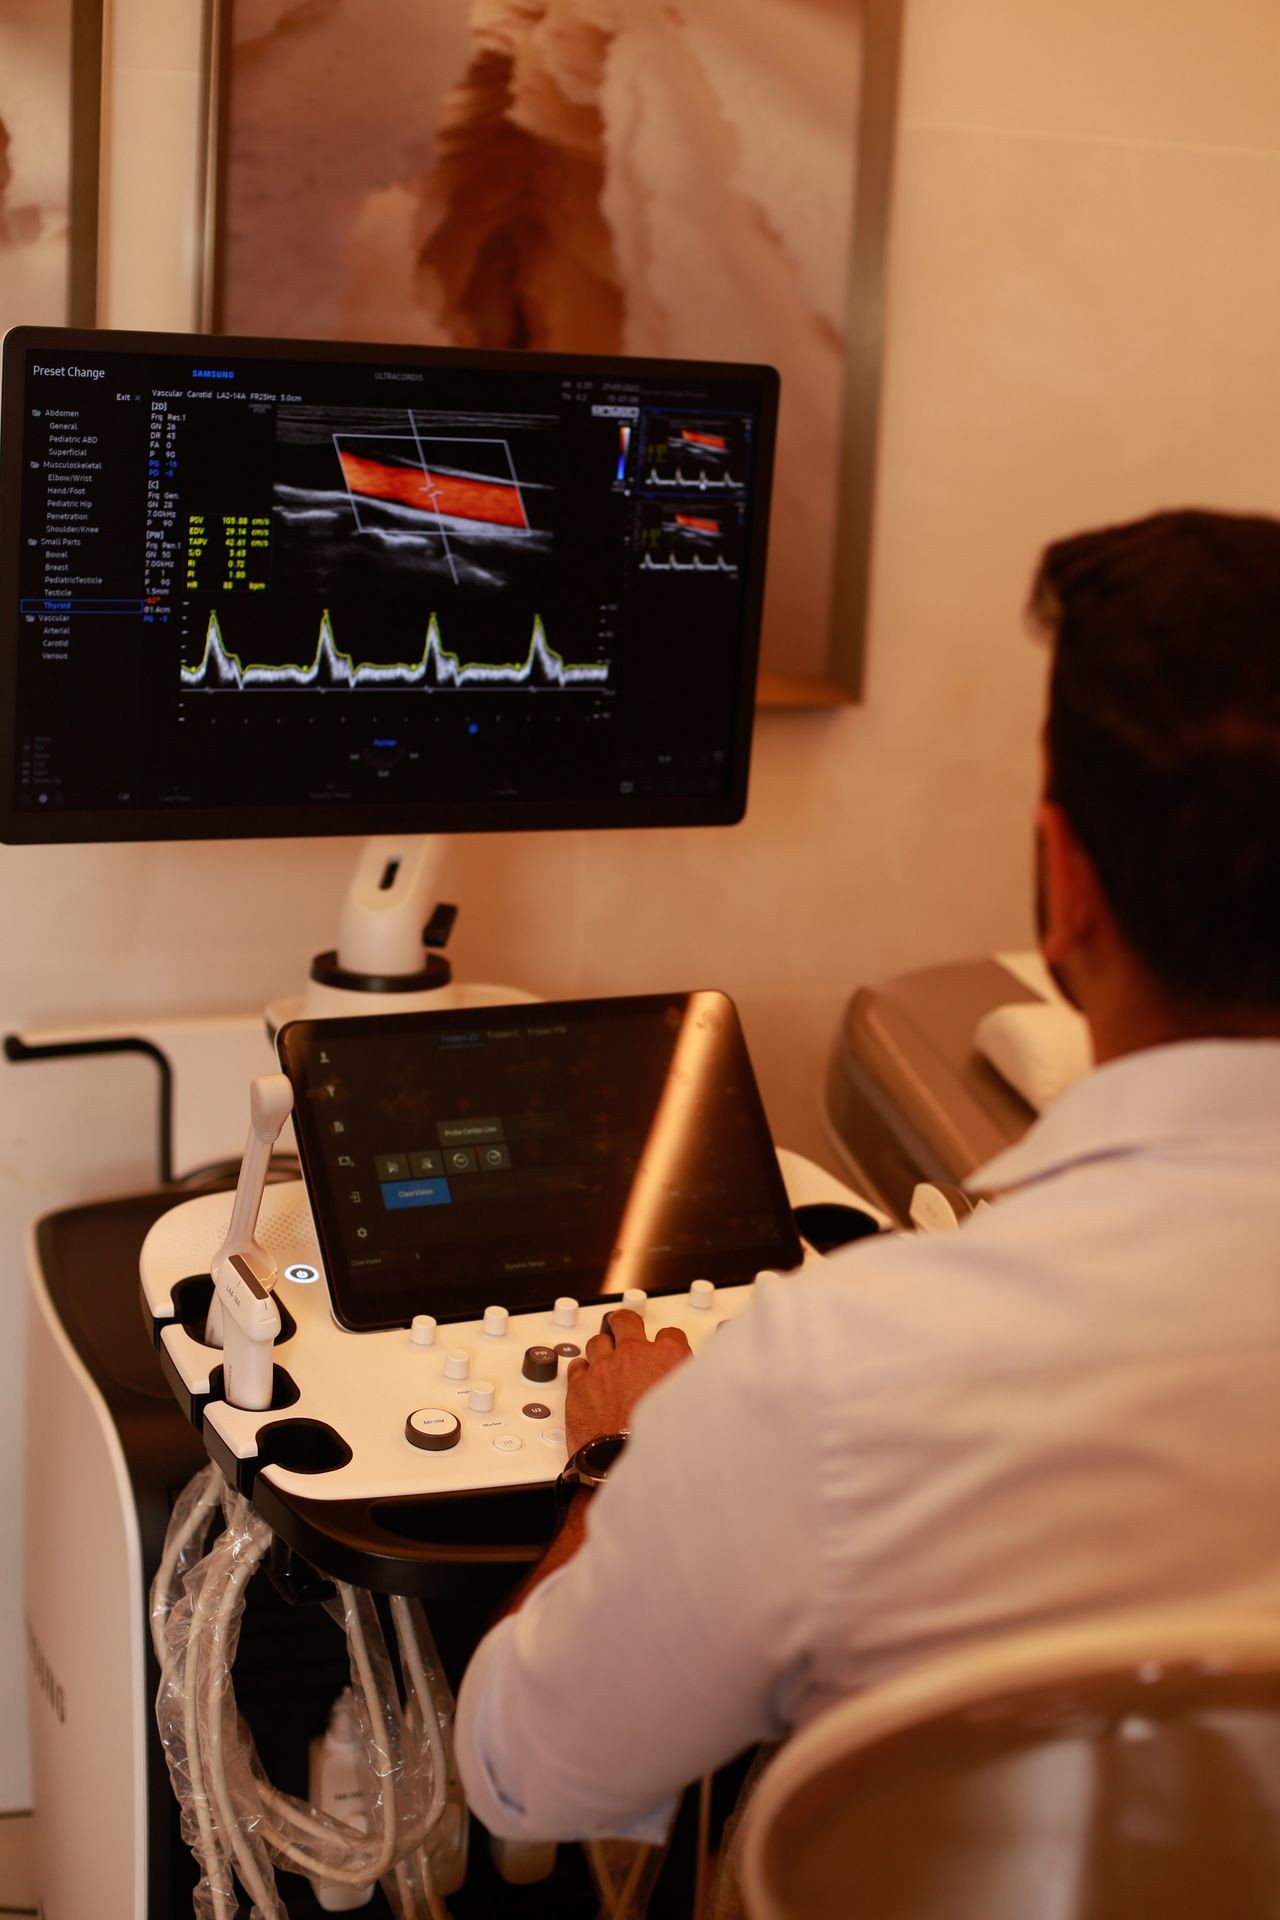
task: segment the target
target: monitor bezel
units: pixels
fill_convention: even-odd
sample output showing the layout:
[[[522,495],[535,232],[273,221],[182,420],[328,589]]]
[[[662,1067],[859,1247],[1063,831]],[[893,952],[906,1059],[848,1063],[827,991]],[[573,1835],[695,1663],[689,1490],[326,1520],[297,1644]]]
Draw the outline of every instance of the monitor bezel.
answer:
[[[4,335],[0,410],[0,578],[14,578],[19,554],[22,444],[29,354],[41,348],[72,352],[237,355],[269,361],[329,361],[345,358],[378,365],[648,378],[696,379],[710,384],[757,381],[761,396],[755,443],[754,525],[744,578],[741,617],[744,633],[734,694],[734,728],[724,790],[716,794],[597,796],[583,800],[429,802],[258,807],[32,812],[15,807],[17,659],[20,628],[16,589],[0,605],[0,842],[13,845],[110,843],[454,833],[516,832],[733,825],[746,810],[760,640],[779,386],[777,369],[758,363],[531,352],[173,332],[19,326]]]

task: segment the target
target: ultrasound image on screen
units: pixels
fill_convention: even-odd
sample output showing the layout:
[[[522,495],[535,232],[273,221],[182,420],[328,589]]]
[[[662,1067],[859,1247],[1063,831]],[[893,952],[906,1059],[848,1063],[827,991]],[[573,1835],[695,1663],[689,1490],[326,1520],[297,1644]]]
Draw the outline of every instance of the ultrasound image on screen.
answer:
[[[554,417],[459,414],[419,410],[282,407],[278,414],[274,509],[281,531],[279,547],[280,583],[294,589],[416,593],[426,580],[531,595],[544,590],[553,555]]]
[[[345,347],[18,329],[5,346],[3,571],[18,587],[0,606],[4,669],[13,690],[0,828],[9,839],[110,838],[652,824],[736,819],[744,805],[771,459],[774,377],[764,369]]]

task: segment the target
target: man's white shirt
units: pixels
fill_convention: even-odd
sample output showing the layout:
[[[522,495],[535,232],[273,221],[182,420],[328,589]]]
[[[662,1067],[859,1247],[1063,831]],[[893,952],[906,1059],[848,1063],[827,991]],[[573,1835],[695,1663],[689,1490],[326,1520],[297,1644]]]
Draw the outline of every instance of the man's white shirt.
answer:
[[[1092,1071],[969,1184],[999,1197],[954,1235],[889,1237],[855,1244],[819,1269],[758,1284],[753,1304],[639,1404],[628,1451],[590,1507],[586,1545],[484,1639],[463,1682],[456,1726],[458,1762],[471,1806],[492,1831],[514,1837],[661,1836],[680,1788],[751,1744],[779,1737],[827,1706],[930,1652],[1020,1629],[1198,1601],[1256,1611],[1280,1608],[1280,1041],[1193,1041],[1132,1054]]]

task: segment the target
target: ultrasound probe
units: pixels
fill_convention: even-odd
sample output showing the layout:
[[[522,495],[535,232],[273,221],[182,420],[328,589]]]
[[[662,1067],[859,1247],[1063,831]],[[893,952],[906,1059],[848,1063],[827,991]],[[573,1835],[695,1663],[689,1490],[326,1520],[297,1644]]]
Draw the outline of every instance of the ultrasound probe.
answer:
[[[256,1076],[250,1087],[250,1126],[227,1234],[210,1267],[214,1288],[205,1334],[206,1342],[224,1350],[224,1392],[228,1403],[252,1410],[265,1410],[271,1405],[273,1378],[272,1349],[283,1324],[273,1294],[279,1272],[275,1259],[257,1242],[256,1231],[273,1148],[293,1107],[293,1088],[284,1073]]]

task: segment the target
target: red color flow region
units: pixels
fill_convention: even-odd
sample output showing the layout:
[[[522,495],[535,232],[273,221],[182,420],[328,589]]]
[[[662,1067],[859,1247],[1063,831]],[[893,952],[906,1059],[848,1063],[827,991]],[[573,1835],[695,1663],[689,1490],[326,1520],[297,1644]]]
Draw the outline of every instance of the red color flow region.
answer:
[[[516,485],[437,474],[423,468],[384,463],[340,450],[339,456],[346,485],[353,495],[396,501],[426,512],[524,529],[529,526]]]

